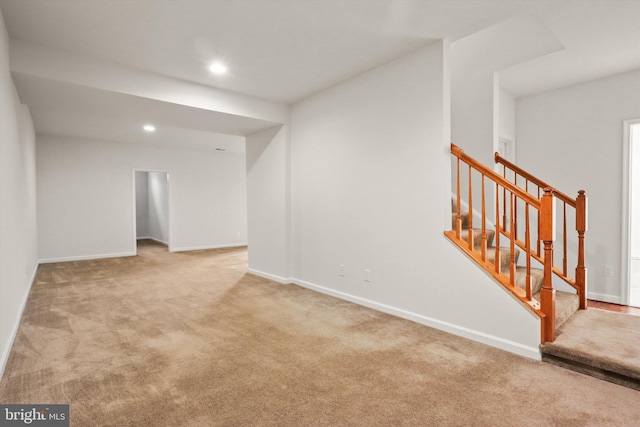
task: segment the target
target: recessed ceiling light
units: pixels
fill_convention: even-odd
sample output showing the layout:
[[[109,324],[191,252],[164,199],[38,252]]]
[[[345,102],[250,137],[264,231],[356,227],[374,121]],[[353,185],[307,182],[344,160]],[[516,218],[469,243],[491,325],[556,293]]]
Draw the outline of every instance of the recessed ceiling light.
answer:
[[[146,132],[154,132],[156,130],[155,126],[154,126],[150,124],[146,124],[148,125],[144,125],[143,128]]]
[[[209,70],[213,73],[219,75],[223,74],[227,72],[227,67],[223,64],[219,62],[214,62],[209,66]]]

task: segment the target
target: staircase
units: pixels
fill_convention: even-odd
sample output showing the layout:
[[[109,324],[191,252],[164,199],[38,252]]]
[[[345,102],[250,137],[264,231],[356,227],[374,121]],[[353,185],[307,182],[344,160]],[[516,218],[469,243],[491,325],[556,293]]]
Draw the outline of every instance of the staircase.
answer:
[[[586,230],[587,198],[582,190],[575,199],[568,196],[495,153],[494,160],[503,169],[501,174],[475,160],[452,143],[451,152],[456,162],[455,174],[455,193],[452,198],[452,228],[444,233],[454,244],[541,319],[541,345],[555,341],[556,331],[579,309],[586,309],[586,269],[584,263],[584,237]],[[576,267],[572,275],[568,267],[573,261]]]
[[[456,162],[455,193],[452,197],[452,216],[451,229],[443,233],[474,262],[489,273],[498,283],[515,296],[541,319],[541,352],[543,361],[551,363],[640,391],[640,316],[632,316],[595,309],[586,310],[586,272],[584,256],[584,237],[587,227],[587,201],[584,191],[580,191],[575,200],[496,154],[493,160],[503,168],[501,174],[481,164],[452,144],[451,150]],[[574,262],[576,267],[572,275],[568,266]],[[474,201],[480,200],[479,207],[474,207]]]
[[[579,298],[576,293],[566,292],[556,290],[555,308],[556,316],[556,331],[579,309]],[[461,212],[461,237],[464,242],[468,244],[470,232],[473,243],[473,250],[475,253],[475,258],[479,257],[481,253],[482,236],[482,230],[478,228],[469,229],[469,212]],[[531,267],[529,271],[531,283],[532,300],[540,301],[540,292],[544,283],[544,269]],[[515,272],[515,285],[520,288],[522,293],[526,292],[527,274],[527,267],[517,265],[520,254],[520,249],[514,248],[514,261],[516,265]],[[495,264],[496,248],[493,244],[495,236],[495,230],[491,229],[486,229],[487,254],[486,261],[492,268]],[[498,250],[501,263],[501,271],[506,271],[510,275],[510,248],[501,246]],[[452,230],[456,229],[457,211],[456,200],[452,200]],[[539,304],[534,303],[535,307],[539,307]]]

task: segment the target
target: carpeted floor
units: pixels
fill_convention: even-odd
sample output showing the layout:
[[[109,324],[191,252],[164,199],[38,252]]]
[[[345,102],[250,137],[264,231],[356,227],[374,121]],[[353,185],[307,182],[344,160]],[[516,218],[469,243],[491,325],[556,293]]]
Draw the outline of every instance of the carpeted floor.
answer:
[[[246,250],[238,249],[169,253],[162,247],[147,244],[135,257],[41,265],[0,388],[1,403],[70,403],[71,426],[245,426],[397,426],[637,426],[640,419],[640,392],[544,363],[536,362],[292,285],[280,285],[246,274]]]

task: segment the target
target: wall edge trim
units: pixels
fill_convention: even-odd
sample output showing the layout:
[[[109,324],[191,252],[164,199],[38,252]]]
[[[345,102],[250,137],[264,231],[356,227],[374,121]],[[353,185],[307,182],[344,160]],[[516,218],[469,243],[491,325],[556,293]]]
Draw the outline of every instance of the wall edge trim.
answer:
[[[233,244],[210,245],[201,246],[185,247],[174,247],[170,249],[170,252],[177,252],[190,251],[199,250],[216,249],[231,248],[242,247],[246,247],[248,243],[231,243]]]
[[[477,342],[534,360],[541,361],[541,354],[538,347],[531,347],[482,332],[436,319],[409,311],[373,301],[321,286],[305,281],[297,279],[293,279],[293,283],[299,286],[345,300],[379,311],[389,314],[449,333],[472,341]]]
[[[18,311],[18,315],[15,322],[7,342],[7,345],[0,357],[0,380],[2,380],[4,373],[7,364],[21,323],[22,317],[28,301],[36,277],[39,264],[37,262],[31,274],[28,288],[24,296],[20,307]]]
[[[620,304],[622,303],[622,299],[620,295],[605,294],[601,293],[591,292],[587,291],[587,299],[589,299],[599,301],[616,304]]]
[[[391,306],[373,301],[295,278],[286,278],[250,268],[248,273],[282,284],[294,284],[318,292],[389,314],[449,333],[472,341],[477,342],[537,361],[541,360],[540,348],[528,346],[479,331],[450,323]]]
[[[250,274],[264,278],[280,284],[290,284],[295,283],[296,279],[290,278],[286,278],[272,274],[260,271],[255,269],[249,268],[248,271]]]
[[[78,261],[99,259],[108,258],[115,258],[120,257],[135,256],[137,253],[129,252],[124,252],[122,253],[100,254],[79,256],[61,257],[53,258],[49,258],[39,259],[37,263],[42,264],[61,262]]]

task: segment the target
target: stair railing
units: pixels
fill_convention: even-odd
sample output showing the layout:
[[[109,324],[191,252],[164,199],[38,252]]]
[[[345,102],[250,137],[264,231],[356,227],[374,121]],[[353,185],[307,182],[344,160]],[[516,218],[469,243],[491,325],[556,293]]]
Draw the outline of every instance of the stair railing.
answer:
[[[456,215],[455,230],[444,233],[469,256],[482,266],[501,284],[541,318],[541,343],[555,341],[555,290],[553,286],[552,275],[557,275],[575,288],[582,301],[586,293],[586,270],[584,266],[584,233],[586,229],[586,197],[583,190],[572,204],[571,199],[497,155],[494,159],[504,165],[502,176],[464,153],[462,149],[451,143],[451,153],[456,159]],[[575,279],[567,277],[566,257],[566,206],[574,207],[576,211],[576,228],[578,232],[578,263]],[[554,266],[554,244],[556,232],[556,198],[564,203],[564,260],[562,270]],[[532,261],[541,263],[544,271],[544,281],[540,294],[540,302],[533,298],[531,273]],[[467,240],[463,239],[461,206],[462,198],[462,182],[461,173],[463,168],[467,169],[466,192],[469,216]],[[480,251],[475,250],[473,219],[474,208],[473,203],[474,193],[481,198],[480,217]],[[526,275],[524,289],[516,285],[516,247],[524,251]],[[493,220],[496,231],[493,263],[488,259],[487,224]],[[502,271],[501,253],[507,248],[509,254],[508,271]],[[524,226],[517,224],[521,205],[524,213]],[[525,189],[517,185],[517,176],[525,177]],[[537,186],[538,196],[529,192],[529,182]],[[524,229],[524,241],[518,238],[518,228]],[[501,248],[501,237],[508,239],[508,246]],[[515,176],[513,182],[507,178],[507,168]],[[492,216],[487,209],[494,209]],[[488,184],[492,190],[487,191]]]
[[[578,191],[578,195],[575,199],[563,193],[504,158],[496,152],[494,156],[495,162],[503,167],[503,177],[516,185],[523,185],[517,181],[524,181],[524,189],[530,194],[536,195],[539,199],[542,191],[546,188],[552,189],[554,197],[558,200],[561,207],[562,217],[561,225],[562,231],[562,269],[558,268],[554,265],[551,272],[574,288],[579,298],[579,309],[586,309],[587,305],[586,298],[587,274],[585,263],[585,256],[584,237],[587,230],[587,198],[584,190]],[[574,278],[570,277],[568,270],[568,252],[571,248],[568,239],[568,222],[573,219],[577,236],[577,242],[575,242],[577,263]],[[540,256],[540,244],[538,241],[537,252]],[[517,219],[517,210],[514,214]]]

